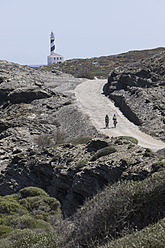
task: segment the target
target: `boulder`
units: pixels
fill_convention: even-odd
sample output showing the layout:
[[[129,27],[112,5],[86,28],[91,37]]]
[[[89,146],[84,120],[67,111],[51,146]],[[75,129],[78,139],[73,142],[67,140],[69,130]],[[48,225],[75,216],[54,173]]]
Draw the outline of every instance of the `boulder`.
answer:
[[[38,99],[42,99],[51,97],[51,94],[41,89],[26,89],[28,90],[22,89],[24,90],[15,90],[11,92],[8,96],[8,100],[12,103],[14,104],[23,103],[29,103],[33,101],[34,100]]]

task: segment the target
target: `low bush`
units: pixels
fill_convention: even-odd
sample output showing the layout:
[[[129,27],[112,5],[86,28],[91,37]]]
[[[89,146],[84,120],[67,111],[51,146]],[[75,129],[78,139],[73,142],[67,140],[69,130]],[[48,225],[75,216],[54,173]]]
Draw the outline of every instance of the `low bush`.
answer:
[[[76,166],[76,168],[81,168],[87,165],[88,161],[86,160],[82,160],[78,162]]]
[[[91,137],[83,136],[82,137],[78,137],[70,140],[69,142],[70,142],[75,145],[82,144],[87,144],[92,138]]]
[[[54,237],[53,233],[49,232],[50,233],[44,232],[38,233],[33,231],[29,229],[26,229],[22,230],[16,230],[10,233],[8,237],[8,238],[0,240],[0,248],[42,248],[55,248],[59,247],[57,241],[56,237]]]
[[[127,140],[135,144],[138,144],[138,140],[136,138],[129,136],[119,136],[118,139],[121,140]]]
[[[148,148],[146,148],[145,153],[142,155],[145,157],[151,157],[152,155],[152,150]]]
[[[30,186],[32,187],[26,187],[20,190],[19,193],[21,194],[21,198],[31,197],[32,195],[32,197],[35,196],[39,196],[48,197],[48,195],[44,190],[40,188],[34,187]]]
[[[122,238],[111,242],[103,246],[99,247],[100,248],[116,248],[127,247],[138,248],[142,247],[149,248],[164,248],[165,246],[165,218],[157,223],[149,226],[140,231],[133,232],[133,233]]]
[[[52,248],[57,247],[55,239],[53,232],[61,222],[61,216],[60,203],[54,197],[49,197],[47,193],[43,190],[39,188],[35,187],[27,187],[20,190],[18,194],[9,195],[0,197],[0,212],[1,210],[0,219],[0,248],[4,248],[33,247],[43,248],[48,247]]]
[[[4,199],[13,200],[17,201],[19,198],[18,194],[14,193],[16,194],[14,194],[3,196]]]
[[[72,103],[72,101],[68,101],[63,104],[65,106],[73,104]]]
[[[165,170],[165,162],[161,161],[159,161],[152,164],[152,171],[153,173],[159,171]]]
[[[59,129],[53,134],[44,134],[44,133],[40,135],[35,139],[35,143],[37,144],[40,149],[51,148],[56,145],[61,144],[63,144],[65,141],[66,135],[63,131],[62,133]]]
[[[27,215],[22,215],[24,216],[20,216],[12,220],[14,221],[11,222],[11,226],[16,229],[27,229],[25,228],[34,229],[43,229],[45,231],[50,231],[51,229],[51,228],[50,224],[45,221],[41,220],[37,220],[35,219],[31,216]]]
[[[93,72],[87,71],[78,71],[80,72],[76,74],[75,77],[80,78],[94,79],[94,75]]]
[[[59,207],[60,204],[59,203],[55,198],[47,197],[35,196],[33,197],[28,197],[24,199],[22,199],[20,200],[20,204],[22,205],[31,212],[34,210],[37,211],[35,210],[40,210],[41,212],[41,210],[47,213],[48,212],[52,210],[56,211]]]
[[[0,237],[4,237],[8,235],[13,229],[12,228],[8,226],[0,225]]]
[[[91,159],[91,161],[94,161],[101,157],[108,155],[117,151],[116,148],[109,146],[107,147],[105,147],[97,151]]]
[[[11,200],[1,197],[0,198],[0,212],[1,214],[5,214],[9,215],[10,214],[14,214],[20,212],[18,213],[22,213],[22,214],[27,212],[27,210],[16,201],[15,200]]]

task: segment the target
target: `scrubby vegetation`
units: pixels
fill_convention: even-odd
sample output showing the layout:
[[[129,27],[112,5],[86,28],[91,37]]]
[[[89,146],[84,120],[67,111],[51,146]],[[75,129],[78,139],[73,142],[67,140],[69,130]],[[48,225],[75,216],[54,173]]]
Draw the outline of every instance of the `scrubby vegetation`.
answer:
[[[65,73],[71,74],[75,76],[76,77],[92,79],[95,77],[102,78],[107,78],[109,74],[110,71],[117,67],[122,66],[128,63],[132,62],[136,62],[137,60],[144,59],[157,53],[160,51],[164,50],[164,48],[157,48],[157,49],[138,51],[130,51],[130,52],[117,55],[106,56],[102,56],[97,58],[96,57],[88,59],[76,59],[68,60],[60,64],[53,64],[48,66],[44,66],[42,70],[46,70],[54,72],[54,71],[59,70]]]
[[[7,248],[30,247],[57,247],[55,240],[54,231],[61,222],[61,217],[60,204],[55,198],[49,197],[47,193],[43,190],[39,188],[33,187],[27,187],[22,189],[16,194],[0,197],[0,237],[0,247]]]
[[[85,144],[91,140],[92,140],[92,137],[91,137],[81,136],[83,137],[79,137],[72,139],[71,139],[68,141],[75,145],[80,144]]]
[[[91,161],[94,161],[101,157],[108,155],[117,151],[116,148],[115,148],[111,146],[107,146],[109,147],[105,147],[97,151],[91,159]]]
[[[106,247],[165,247],[165,240],[163,235],[165,226],[163,221],[165,210],[165,171],[154,175],[153,177],[140,182],[128,181],[120,182],[112,186],[107,187],[106,189],[91,200],[85,203],[83,207],[77,212],[71,222],[65,222],[65,228],[64,247],[96,247],[105,242],[106,243],[130,233],[133,233],[131,237],[136,237],[136,240],[127,237],[112,243],[114,246],[110,244]],[[159,240],[151,237],[153,233],[156,233],[156,228],[158,232]],[[146,234],[150,237],[150,245],[147,246]],[[155,225],[161,219],[163,220],[156,225]],[[145,245],[140,246],[140,242]],[[159,246],[154,245],[159,243]],[[137,234],[134,234],[135,230]],[[140,237],[140,240],[137,238]],[[147,229],[143,229],[147,227]]]
[[[61,130],[57,130],[53,135],[45,134],[44,133],[40,135],[36,138],[35,142],[38,146],[39,147],[42,149],[49,148],[47,147],[52,147],[58,144],[64,143],[65,137],[66,139],[66,135],[65,133],[60,131]]]
[[[130,141],[135,144],[138,144],[138,140],[136,138],[129,136],[119,136],[118,139],[117,143],[118,142],[122,141],[120,140],[125,140]]]
[[[109,247],[116,248],[126,247],[135,248],[143,247],[148,248],[164,248],[165,242],[165,219],[163,219],[157,223],[153,225],[149,225],[149,226],[145,228],[140,231],[136,231],[129,235],[127,235],[124,237],[120,239],[113,241],[112,242],[101,247],[99,248],[111,248]]]
[[[122,181],[106,187],[106,189],[98,194],[92,199],[86,202],[71,219],[61,220],[60,206],[58,201],[54,198],[49,197],[44,190],[34,187],[27,187],[21,190],[16,194],[5,196],[0,198],[0,207],[1,211],[0,220],[0,247],[6,248],[29,247],[48,247],[52,248],[57,247],[65,248],[76,247],[99,247],[105,248],[112,247],[116,248],[125,247],[134,247],[136,248],[143,247],[147,248],[152,247],[163,248],[165,245],[165,191],[165,171],[163,170],[142,181]],[[84,166],[87,162],[82,160],[80,165]]]

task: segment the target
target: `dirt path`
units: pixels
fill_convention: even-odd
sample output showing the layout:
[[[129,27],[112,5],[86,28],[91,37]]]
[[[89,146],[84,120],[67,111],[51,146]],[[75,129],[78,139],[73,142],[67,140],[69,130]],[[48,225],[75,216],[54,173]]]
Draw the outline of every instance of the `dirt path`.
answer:
[[[118,108],[114,106],[113,102],[102,94],[103,87],[107,80],[86,80],[86,81],[78,85],[75,90],[75,95],[77,100],[77,104],[79,108],[89,116],[93,124],[99,132],[101,132],[111,137],[114,136],[131,136],[137,138],[140,146],[152,149],[154,152],[160,149],[165,148],[165,143],[141,132],[138,127],[131,122],[122,114]],[[106,114],[108,114],[110,118],[109,129],[105,129],[104,119]],[[112,119],[113,114],[116,114],[118,120],[117,127],[114,129]]]

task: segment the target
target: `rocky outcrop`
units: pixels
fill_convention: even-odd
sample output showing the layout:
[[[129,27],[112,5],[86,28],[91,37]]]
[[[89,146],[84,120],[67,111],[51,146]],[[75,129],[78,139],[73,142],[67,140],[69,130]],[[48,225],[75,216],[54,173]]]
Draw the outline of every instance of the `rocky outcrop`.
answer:
[[[23,90],[17,89],[19,90],[15,90],[9,94],[7,98],[10,102],[15,104],[18,103],[31,103],[33,100],[40,99],[48,98],[52,96],[52,94],[45,91],[46,90],[38,89],[29,89]]]
[[[119,67],[112,71],[109,76],[108,81],[104,88],[104,93],[112,99],[115,103],[121,110],[126,117],[137,125],[140,125],[143,130],[151,135],[157,136],[163,140],[165,140],[165,100],[165,88],[164,90],[165,82],[165,52],[161,52],[154,56],[145,60],[142,60],[136,63],[129,64],[123,67]]]

